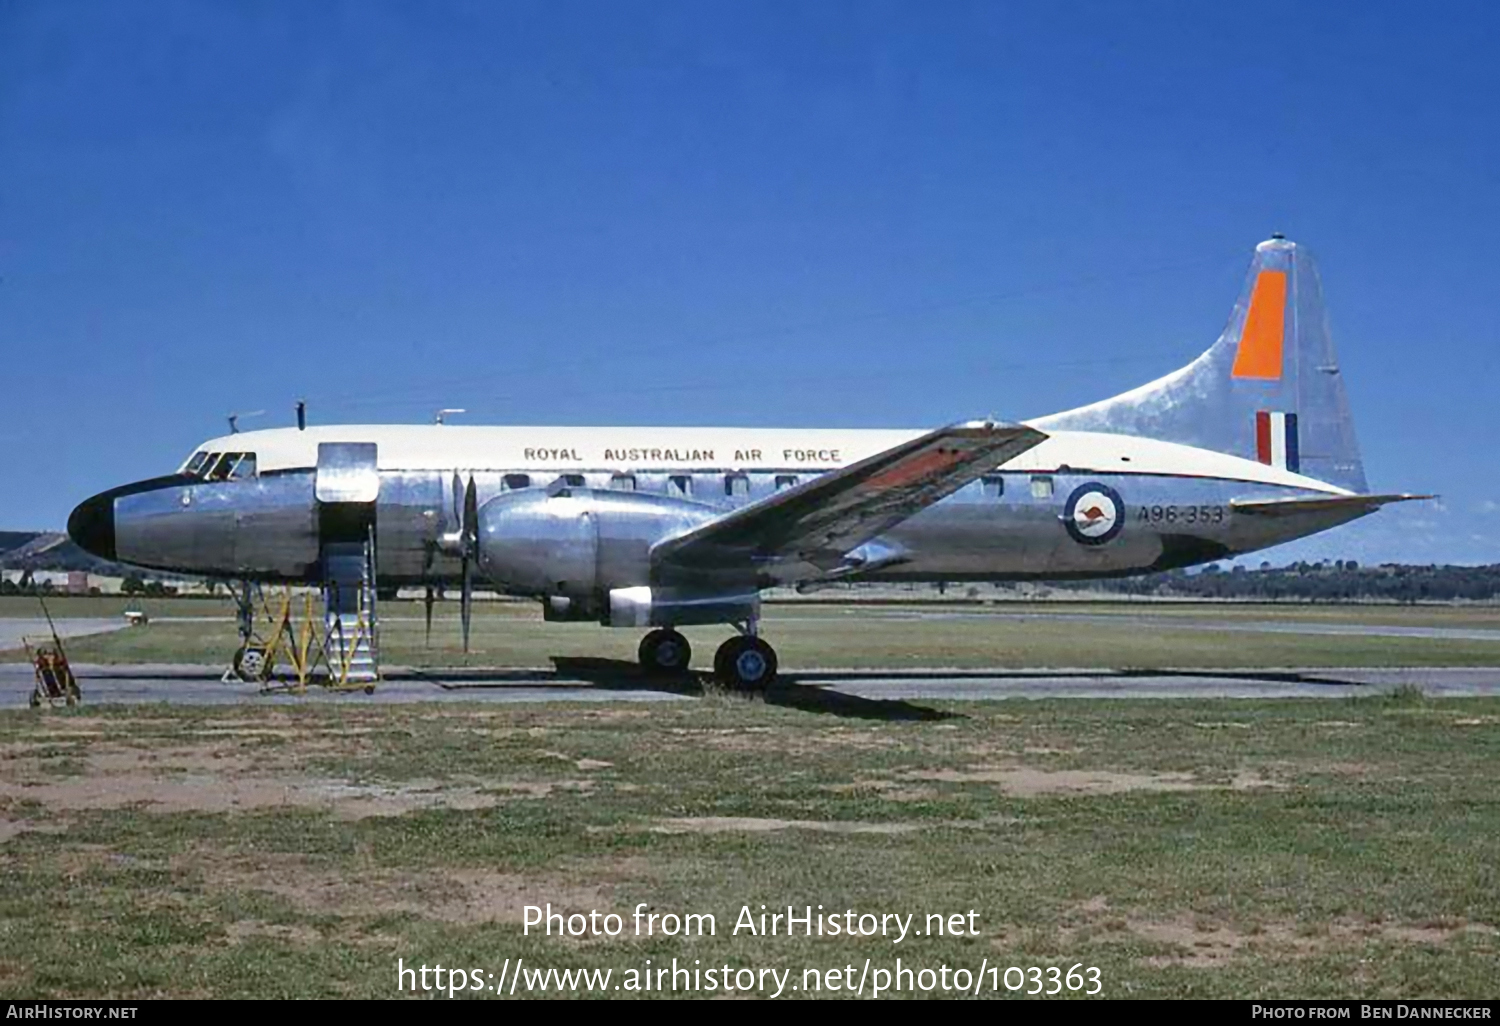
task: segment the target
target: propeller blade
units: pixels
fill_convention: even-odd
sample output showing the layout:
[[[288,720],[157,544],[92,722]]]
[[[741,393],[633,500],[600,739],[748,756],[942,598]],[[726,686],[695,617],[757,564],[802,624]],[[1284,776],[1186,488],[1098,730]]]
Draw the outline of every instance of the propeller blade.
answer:
[[[470,637],[472,606],[472,560],[466,556],[463,561],[462,570],[461,618],[462,624],[463,649],[466,655],[470,649]]]
[[[477,492],[474,478],[470,475],[464,494],[462,527],[466,549],[470,558],[477,558],[478,527],[477,518]]]
[[[435,597],[435,590],[433,584],[428,583],[425,589],[424,596],[426,639],[426,646],[430,648]]]
[[[461,529],[461,518],[463,506],[463,485],[459,474],[455,470],[452,481],[452,513],[455,529]]]

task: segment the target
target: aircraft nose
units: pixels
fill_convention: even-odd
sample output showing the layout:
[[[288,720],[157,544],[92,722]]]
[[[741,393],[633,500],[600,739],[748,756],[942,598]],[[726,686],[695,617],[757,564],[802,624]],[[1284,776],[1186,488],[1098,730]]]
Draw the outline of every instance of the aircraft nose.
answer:
[[[68,520],[67,531],[72,540],[82,548],[101,559],[112,560],[116,559],[114,508],[114,494],[106,492],[92,497],[79,504],[72,512]]]

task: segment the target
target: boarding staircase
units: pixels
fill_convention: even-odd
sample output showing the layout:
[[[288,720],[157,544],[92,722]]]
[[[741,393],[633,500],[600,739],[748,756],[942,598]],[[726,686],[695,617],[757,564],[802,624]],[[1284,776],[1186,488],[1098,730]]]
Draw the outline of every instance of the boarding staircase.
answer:
[[[323,549],[326,657],[332,682],[341,685],[371,684],[379,678],[374,531],[372,526],[364,542],[325,542]]]

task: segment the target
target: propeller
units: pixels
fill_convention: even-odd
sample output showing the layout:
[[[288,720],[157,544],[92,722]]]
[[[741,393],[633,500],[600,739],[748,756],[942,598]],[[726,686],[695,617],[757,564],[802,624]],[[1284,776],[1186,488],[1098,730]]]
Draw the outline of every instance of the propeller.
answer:
[[[439,539],[435,548],[460,559],[462,568],[461,615],[464,653],[469,653],[472,617],[474,567],[478,557],[478,524],[477,491],[472,474],[465,483],[456,471],[452,480],[452,501],[454,520],[458,525],[457,530],[444,533]],[[428,583],[424,597],[427,632],[430,643],[433,604],[435,600],[434,584]],[[430,570],[433,550],[430,550],[426,568]]]
[[[425,644],[430,648],[433,614],[436,597],[434,584],[431,579],[431,572],[437,547],[436,543],[429,543],[426,548],[423,570],[424,584]]]
[[[474,479],[471,475],[463,493],[462,521],[461,532],[463,537],[461,615],[464,653],[469,653],[473,595],[473,569],[478,557],[478,528],[477,495]]]

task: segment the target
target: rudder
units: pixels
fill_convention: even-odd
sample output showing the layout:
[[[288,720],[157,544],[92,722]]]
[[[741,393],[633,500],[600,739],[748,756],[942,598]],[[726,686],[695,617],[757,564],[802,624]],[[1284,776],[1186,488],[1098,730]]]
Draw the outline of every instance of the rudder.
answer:
[[[1314,261],[1305,248],[1278,236],[1257,246],[1248,277],[1227,328],[1210,349],[1186,367],[1119,396],[1030,422],[1040,430],[1080,430],[1138,435],[1220,451],[1279,466],[1358,493],[1369,491],[1324,309],[1321,286]]]

